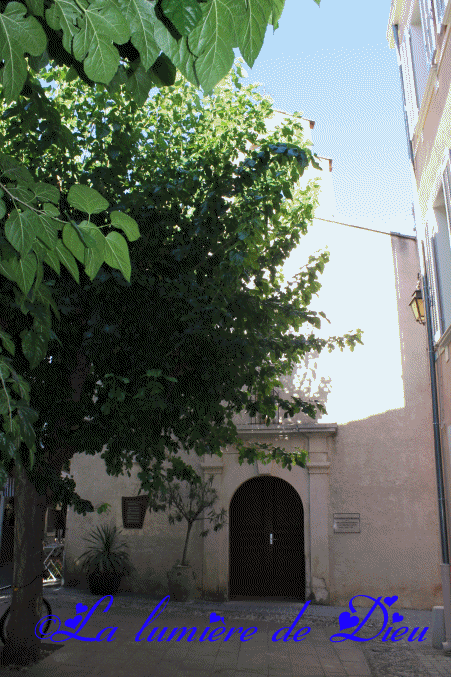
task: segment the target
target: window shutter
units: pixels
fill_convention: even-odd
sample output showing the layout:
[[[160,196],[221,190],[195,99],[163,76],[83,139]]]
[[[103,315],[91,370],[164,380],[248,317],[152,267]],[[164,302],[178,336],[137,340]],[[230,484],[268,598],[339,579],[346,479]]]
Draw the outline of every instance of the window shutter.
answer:
[[[122,505],[123,527],[127,529],[142,529],[149,498],[148,495],[140,495],[133,497],[122,497]]]
[[[423,38],[429,67],[432,63],[435,55],[436,46],[434,16],[433,18],[431,0],[419,0],[419,6],[420,10],[423,34]]]
[[[451,179],[450,162],[448,162],[445,168],[442,181],[447,219],[450,240],[451,242]],[[450,153],[451,156],[451,150]]]
[[[409,34],[405,30],[405,36],[403,41],[400,46],[400,54],[403,74],[404,78],[406,105],[406,112],[408,121],[410,138],[411,140],[413,138],[415,126],[418,118],[418,109],[416,101],[416,94],[411,55]]]
[[[442,27],[442,23],[445,11],[445,6],[446,4],[445,0],[433,0],[433,5],[435,14],[437,29],[437,33],[440,33]]]
[[[401,91],[402,95],[404,119],[407,141],[408,152],[409,158],[413,166],[414,161],[413,156],[411,139],[409,131],[409,124],[407,110],[407,106],[405,88],[405,83],[402,64],[400,47],[399,42],[398,25],[396,24],[392,26],[397,52],[398,64],[400,76]]]
[[[407,36],[406,34],[406,45],[408,48],[410,66],[412,73],[412,77],[414,88],[415,100],[416,106],[419,110],[421,103],[419,96],[419,91],[416,71],[414,65],[414,60],[411,33],[410,28]]]
[[[426,245],[426,261],[429,284],[430,296],[432,311],[431,313],[434,336],[441,332],[441,315],[440,311],[436,269],[435,252],[433,244],[430,236],[428,223],[427,222],[425,227]]]

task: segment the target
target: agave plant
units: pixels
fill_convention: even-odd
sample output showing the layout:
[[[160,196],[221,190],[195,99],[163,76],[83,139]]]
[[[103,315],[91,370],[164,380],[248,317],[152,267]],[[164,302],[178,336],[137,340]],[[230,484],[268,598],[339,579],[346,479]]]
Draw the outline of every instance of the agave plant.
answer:
[[[82,563],[84,569],[88,577],[93,574],[98,574],[114,575],[118,577],[130,574],[134,568],[130,561],[130,556],[127,550],[129,545],[124,541],[120,541],[119,537],[121,533],[116,526],[110,525],[103,525],[91,531],[89,537],[82,539],[92,545],[78,558],[78,562]]]

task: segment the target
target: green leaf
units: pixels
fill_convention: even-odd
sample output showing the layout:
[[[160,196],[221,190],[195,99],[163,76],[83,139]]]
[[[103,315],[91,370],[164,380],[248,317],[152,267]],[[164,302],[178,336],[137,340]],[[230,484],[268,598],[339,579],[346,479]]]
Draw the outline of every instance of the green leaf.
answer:
[[[182,35],[188,35],[200,21],[202,17],[202,10],[197,0],[163,0],[161,4],[161,8],[164,14],[174,25],[178,32]]]
[[[1,329],[0,330],[0,338],[2,342],[3,347],[10,352],[10,354],[14,356],[15,354],[15,346],[13,341],[10,335],[6,332]]]
[[[45,245],[51,249],[55,248],[58,236],[58,230],[59,226],[58,222],[52,219],[51,217],[41,213],[36,215],[36,218],[34,222],[36,235]]]
[[[36,235],[36,229],[37,217],[36,213],[26,208],[23,212],[14,209],[9,216],[5,225],[5,235],[7,239],[14,248],[23,255],[26,255],[30,250]]]
[[[72,185],[69,191],[68,198],[69,204],[74,208],[84,212],[90,215],[104,211],[108,208],[109,204],[106,199],[101,196],[99,192],[94,189],[84,185]]]
[[[33,191],[37,199],[41,202],[46,202],[53,203],[57,206],[59,204],[60,196],[58,189],[54,186],[48,183],[39,182],[33,187]]]
[[[43,206],[43,210],[47,215],[55,217],[59,217],[60,213],[58,207],[55,207],[55,205],[50,203],[44,203]],[[59,229],[60,227],[58,223],[57,222],[56,224]]]
[[[28,359],[31,369],[34,369],[45,357],[47,353],[49,337],[49,331],[38,331],[31,330],[22,332],[21,336],[22,340],[22,349],[26,358]]]
[[[63,30],[63,46],[66,51],[72,53],[72,41],[74,36],[78,34],[79,30],[77,25],[77,21],[81,21],[82,17],[82,11],[73,0],[55,0],[54,4],[46,11],[45,15],[48,25],[54,30]]]
[[[78,234],[85,247],[96,247],[96,242],[92,235],[97,229],[96,225],[89,224],[86,220],[78,224],[71,222],[74,228]]]
[[[123,236],[116,232],[109,233],[105,239],[105,262],[112,267],[121,270],[126,280],[130,282],[131,270],[131,266],[127,244]]]
[[[85,257],[85,247],[80,238],[75,228],[70,224],[66,223],[63,229],[63,242],[69,251],[74,255],[76,259],[82,263],[84,263]]]
[[[17,284],[23,293],[26,295],[30,290],[34,280],[37,268],[37,262],[35,254],[30,251],[27,255],[19,259],[15,258],[10,259],[8,262],[2,262],[4,266],[8,269],[13,279]]]
[[[210,92],[229,72],[233,66],[234,56],[233,48],[237,46],[236,23],[239,24],[237,13],[237,0],[212,0],[209,2],[201,5],[203,16],[201,20],[190,34],[189,39],[190,44],[196,45],[195,71],[199,80],[200,85],[206,92]],[[182,73],[187,72],[186,66],[192,58],[187,44],[182,49],[178,49],[178,54],[173,52],[165,52]]]
[[[0,199],[0,219],[1,219],[5,216],[6,212],[6,206],[3,200]]]
[[[2,169],[2,174],[14,181],[22,182],[32,189],[34,188],[34,181],[33,177],[27,168],[14,158],[0,152],[0,165]],[[17,4],[16,2],[11,4]]]
[[[0,450],[7,456],[14,459],[16,452],[16,446],[13,439],[8,435],[3,432],[0,432]]]
[[[46,253],[44,260],[47,264],[53,268],[58,275],[60,274],[60,261],[57,255],[54,251],[49,250]]]
[[[92,229],[91,235],[95,241],[95,247],[85,249],[85,273],[93,280],[97,274],[105,258],[104,254],[105,250],[105,237],[100,229],[94,228],[96,229]]]
[[[247,2],[242,6],[243,10],[237,22],[238,46],[247,64],[252,68],[256,59],[260,52],[264,41],[268,22],[272,16],[273,8],[273,4],[272,0],[247,0]]]
[[[25,203],[30,206],[35,202],[35,198],[32,192],[25,186],[21,185],[11,186],[8,188],[10,193],[12,197],[20,201]]]
[[[27,64],[23,54],[26,52],[33,56],[40,56],[46,48],[47,42],[45,32],[37,20],[32,16],[24,17],[28,9],[22,4],[17,2],[8,2],[4,10],[0,15],[0,60],[4,59],[4,67],[2,73],[3,93],[7,104],[13,101],[21,92],[27,76]]]
[[[131,41],[133,45],[138,51],[140,55],[140,60],[144,70],[147,71],[153,64],[159,56],[161,49],[155,38],[154,32],[156,24],[161,24],[155,14],[155,7],[147,0],[118,0],[124,17],[130,26],[131,30]]]
[[[77,22],[81,29],[73,38],[73,52],[76,59],[84,62],[84,69],[87,76],[96,82],[108,83],[114,76],[118,68],[120,59],[118,50],[112,43],[123,44],[127,42],[130,36],[130,29],[121,12],[108,0],[94,0],[84,11],[82,22]]]
[[[140,64],[126,82],[125,86],[138,106],[143,106],[147,99],[150,91],[155,84],[150,72],[146,72],[142,64]]]
[[[39,417],[37,412],[29,406],[25,400],[20,400],[17,404],[17,412],[19,420],[19,428],[22,439],[28,448],[31,449],[35,442],[35,433],[32,425],[37,421]]]
[[[44,15],[44,0],[25,0],[25,2],[31,13],[35,15],[43,17]]]
[[[139,229],[137,222],[132,218],[128,215],[122,212],[118,211],[113,211],[110,215],[112,225],[123,230],[129,241],[133,241],[137,240],[140,236]]]
[[[74,257],[61,240],[58,240],[55,250],[59,259],[72,275],[77,283],[79,283],[79,271]]]

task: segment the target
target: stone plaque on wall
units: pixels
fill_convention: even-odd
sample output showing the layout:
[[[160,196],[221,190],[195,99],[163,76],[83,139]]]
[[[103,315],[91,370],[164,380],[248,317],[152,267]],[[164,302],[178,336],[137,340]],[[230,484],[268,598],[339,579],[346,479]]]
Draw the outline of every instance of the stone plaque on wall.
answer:
[[[356,513],[334,513],[334,521],[333,523],[334,533],[360,533],[360,514]]]

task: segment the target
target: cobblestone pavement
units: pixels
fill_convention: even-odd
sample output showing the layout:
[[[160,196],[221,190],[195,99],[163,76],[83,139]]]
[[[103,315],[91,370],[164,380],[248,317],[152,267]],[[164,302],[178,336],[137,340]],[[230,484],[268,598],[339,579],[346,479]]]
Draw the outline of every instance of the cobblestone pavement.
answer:
[[[441,650],[433,649],[431,645],[431,629],[423,642],[408,642],[403,638],[396,642],[382,641],[381,637],[358,643],[351,640],[338,644],[333,643],[335,649],[345,654],[351,644],[358,645],[368,663],[372,677],[451,677],[451,656],[445,656]],[[164,616],[169,619],[183,616],[208,618],[209,613],[213,611],[224,617],[226,623],[235,620],[261,621],[274,623],[279,627],[290,626],[302,608],[304,603],[262,602],[205,602],[199,600],[189,604],[172,602],[164,609]],[[324,653],[333,647],[327,638],[340,630],[338,620],[339,614],[350,609],[345,607],[314,606],[310,604],[302,617],[302,625],[309,625],[312,629],[324,630]],[[77,603],[86,601],[87,591],[64,588],[57,590],[46,588],[45,593],[53,608],[73,610]],[[115,595],[114,608],[120,613],[133,615],[133,611],[153,610],[160,601],[143,596],[127,595]],[[422,628],[431,626],[432,616],[431,611],[395,610],[404,617],[402,624],[408,626],[410,630],[418,627],[417,637]],[[382,617],[369,619],[359,632],[359,636],[371,638],[381,629]],[[327,671],[319,666],[313,666],[311,675],[344,675],[352,674],[356,677],[362,677],[360,672]],[[310,677],[310,669],[306,664],[301,674],[295,670],[291,673],[295,677]],[[250,667],[248,671],[239,672],[240,676],[258,677],[260,673]],[[368,609],[358,608],[355,614],[362,620],[368,614]],[[11,675],[12,670],[2,669],[0,675]],[[174,675],[183,674],[177,671]],[[90,671],[86,675],[95,673]]]

